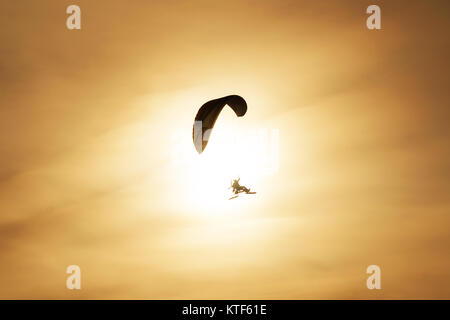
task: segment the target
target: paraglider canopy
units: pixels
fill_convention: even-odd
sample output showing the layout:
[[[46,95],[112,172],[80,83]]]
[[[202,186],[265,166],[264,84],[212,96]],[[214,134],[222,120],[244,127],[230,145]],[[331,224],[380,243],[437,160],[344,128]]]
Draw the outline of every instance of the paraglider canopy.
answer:
[[[238,117],[244,116],[247,110],[247,103],[243,98],[237,95],[230,95],[224,97],[206,102],[198,111],[194,121],[193,132],[193,143],[198,153],[202,153],[206,147],[212,129],[220,113],[226,104],[231,107]]]

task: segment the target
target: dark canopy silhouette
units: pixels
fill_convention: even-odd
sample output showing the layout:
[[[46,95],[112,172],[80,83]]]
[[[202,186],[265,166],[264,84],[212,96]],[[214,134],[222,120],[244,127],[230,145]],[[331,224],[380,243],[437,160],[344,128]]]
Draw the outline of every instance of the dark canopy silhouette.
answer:
[[[193,128],[193,142],[198,153],[202,153],[206,147],[212,129],[220,113],[224,107],[226,105],[230,106],[234,111],[238,117],[242,117],[247,112],[247,105],[245,100],[241,97],[237,95],[231,95],[206,102],[198,111],[195,120]]]

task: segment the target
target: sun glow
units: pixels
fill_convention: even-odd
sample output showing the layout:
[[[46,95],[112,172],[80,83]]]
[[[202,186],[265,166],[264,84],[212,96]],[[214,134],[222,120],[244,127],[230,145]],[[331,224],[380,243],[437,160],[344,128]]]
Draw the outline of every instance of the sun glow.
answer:
[[[234,114],[224,110],[218,120],[210,138],[208,146],[202,154],[197,154],[192,142],[191,133],[183,132],[174,136],[175,148],[172,157],[173,163],[178,169],[178,175],[185,199],[177,199],[182,205],[187,204],[197,212],[205,214],[228,214],[236,209],[242,209],[255,203],[262,196],[258,191],[258,185],[265,176],[277,170],[278,166],[278,132],[272,132],[266,129],[243,127],[241,119],[236,118]],[[250,195],[241,194],[237,199],[228,200],[232,195],[231,182],[240,176],[240,183],[258,193]]]

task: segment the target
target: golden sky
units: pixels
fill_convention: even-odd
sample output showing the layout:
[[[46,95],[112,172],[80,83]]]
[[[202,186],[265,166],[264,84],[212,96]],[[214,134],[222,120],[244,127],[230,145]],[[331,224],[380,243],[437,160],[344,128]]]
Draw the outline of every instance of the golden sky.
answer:
[[[450,189],[449,64],[450,51],[448,1],[336,1],[243,0],[205,1],[46,0],[0,2],[0,298],[173,299],[295,299],[450,298]],[[225,108],[215,127],[216,138],[235,129],[240,133],[249,128],[275,130],[279,133],[278,171],[263,175],[256,164],[246,180],[258,194],[230,201],[216,189],[229,184],[229,167],[247,160],[259,162],[254,152],[222,152],[220,143],[210,142],[204,154],[198,156],[190,138],[195,112],[205,101],[236,93],[248,100],[248,114],[238,119]],[[66,290],[66,266],[74,264],[81,266],[82,290]],[[66,6],[79,4],[82,14],[82,30],[66,29]],[[380,5],[382,30],[367,30],[365,9],[372,4]],[[373,264],[380,266],[382,290],[366,289],[366,267]],[[180,145],[189,154],[175,166],[173,150]]]

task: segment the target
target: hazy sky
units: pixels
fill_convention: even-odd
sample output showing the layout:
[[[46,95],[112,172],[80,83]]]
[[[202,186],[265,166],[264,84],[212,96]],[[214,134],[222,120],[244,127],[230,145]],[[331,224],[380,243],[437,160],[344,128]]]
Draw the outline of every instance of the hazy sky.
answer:
[[[0,298],[10,298],[241,299],[450,298],[450,126],[449,83],[450,31],[449,1],[274,1],[183,1],[67,0],[23,1],[0,1]],[[207,150],[219,160],[208,162],[208,154],[197,155],[190,136],[195,113],[204,101],[230,94],[239,94],[248,101],[248,114],[239,120],[227,109],[217,123],[217,136],[235,128],[275,129],[279,134],[278,172],[259,175],[256,169],[247,181],[258,193],[253,197],[215,202],[210,184],[228,187],[227,164],[257,158],[253,152],[221,153],[219,144],[211,140]],[[174,166],[173,151],[180,144],[195,164],[202,160],[209,169],[201,174],[206,180],[197,179],[190,162],[183,158]],[[66,290],[66,266],[73,264],[81,266],[83,290]],[[365,9],[371,4],[381,5],[382,30],[367,30]],[[82,30],[66,29],[66,6],[78,3],[82,13]],[[373,264],[381,266],[382,291],[366,289],[366,267]],[[207,200],[198,202],[197,191]],[[182,140],[173,140],[176,132]]]

